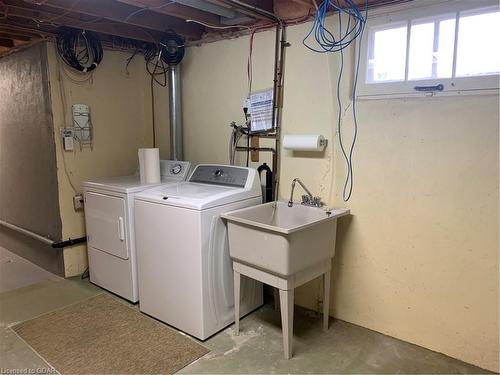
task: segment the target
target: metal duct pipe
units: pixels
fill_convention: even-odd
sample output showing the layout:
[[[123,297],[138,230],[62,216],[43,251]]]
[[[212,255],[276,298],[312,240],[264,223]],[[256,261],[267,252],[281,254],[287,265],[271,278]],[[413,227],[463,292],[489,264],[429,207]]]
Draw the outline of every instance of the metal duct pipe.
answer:
[[[170,150],[171,160],[184,160],[183,149],[182,113],[181,92],[180,65],[169,65],[169,108],[170,130]]]
[[[187,6],[217,15],[222,17],[229,18],[233,18],[237,16],[237,12],[233,10],[208,2],[204,0],[177,0],[174,2]]]

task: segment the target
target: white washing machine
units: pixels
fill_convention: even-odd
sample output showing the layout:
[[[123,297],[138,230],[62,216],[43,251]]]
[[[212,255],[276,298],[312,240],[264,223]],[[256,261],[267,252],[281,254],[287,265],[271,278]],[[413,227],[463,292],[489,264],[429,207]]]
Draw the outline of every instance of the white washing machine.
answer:
[[[188,181],[172,186],[162,186],[146,190],[135,196],[135,222],[139,280],[140,310],[199,339],[204,340],[234,322],[234,305],[232,264],[229,256],[226,225],[220,217],[221,213],[262,203],[260,182],[256,170],[242,167],[217,165],[197,165]],[[241,312],[242,316],[261,306],[263,302],[262,284],[250,279],[242,279]]]
[[[133,198],[136,193],[159,184],[141,184],[139,174],[129,176],[102,178],[83,183],[85,206],[85,214],[90,281],[134,303],[139,300],[137,276],[137,267],[134,228],[134,202]],[[186,180],[190,167],[190,163],[185,161],[178,161],[160,160],[161,182],[167,186],[173,185]]]

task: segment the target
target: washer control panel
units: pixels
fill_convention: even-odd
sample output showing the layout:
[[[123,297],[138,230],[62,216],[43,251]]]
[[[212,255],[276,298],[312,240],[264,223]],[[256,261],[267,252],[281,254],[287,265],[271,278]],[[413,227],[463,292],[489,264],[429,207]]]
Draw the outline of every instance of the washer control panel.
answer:
[[[163,178],[175,179],[184,180],[186,179],[190,168],[190,162],[184,161],[164,160],[160,160],[160,173]]]
[[[243,188],[245,186],[248,176],[248,169],[240,167],[215,165],[198,165],[194,171],[189,180],[191,182],[214,184],[226,186],[239,187]]]

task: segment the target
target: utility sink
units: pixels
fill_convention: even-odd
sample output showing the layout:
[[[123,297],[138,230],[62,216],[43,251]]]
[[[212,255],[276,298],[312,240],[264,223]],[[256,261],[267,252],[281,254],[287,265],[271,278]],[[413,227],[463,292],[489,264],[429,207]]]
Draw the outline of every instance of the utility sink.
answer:
[[[348,209],[329,209],[307,206],[296,203],[290,208],[285,201],[277,201],[228,212],[221,216],[227,220],[230,256],[233,260],[285,278],[330,259],[334,257],[337,218],[350,214]]]
[[[318,276],[323,276],[323,326],[327,331],[329,321],[331,262],[335,252],[336,224],[339,217],[349,214],[349,209],[326,209],[302,205],[297,203],[289,207],[287,202],[278,201],[229,212],[221,216],[227,220],[229,243],[229,252],[233,262],[235,314],[235,332],[239,333],[241,275],[260,281],[278,289],[283,331],[284,356],[289,360],[292,356],[294,289]]]

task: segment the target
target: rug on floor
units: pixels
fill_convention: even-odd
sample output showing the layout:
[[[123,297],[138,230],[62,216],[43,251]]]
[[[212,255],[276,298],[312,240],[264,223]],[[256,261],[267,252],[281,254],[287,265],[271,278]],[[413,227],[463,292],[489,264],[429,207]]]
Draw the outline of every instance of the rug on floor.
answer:
[[[18,324],[11,328],[43,358],[61,374],[172,374],[209,352],[204,346],[130,307],[107,294],[102,294]]]

